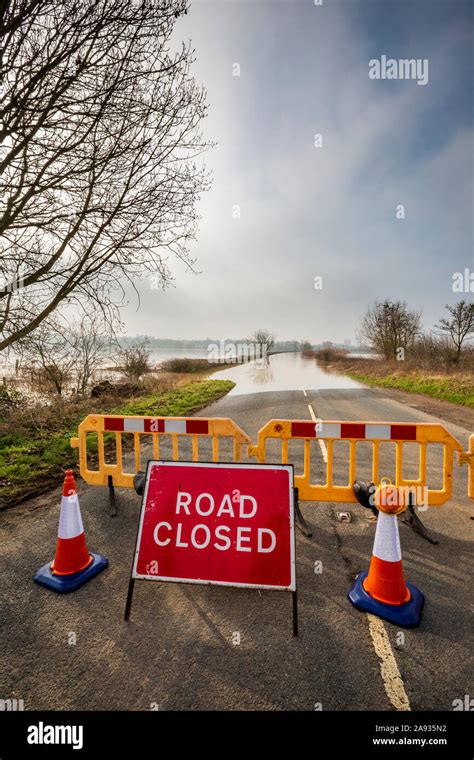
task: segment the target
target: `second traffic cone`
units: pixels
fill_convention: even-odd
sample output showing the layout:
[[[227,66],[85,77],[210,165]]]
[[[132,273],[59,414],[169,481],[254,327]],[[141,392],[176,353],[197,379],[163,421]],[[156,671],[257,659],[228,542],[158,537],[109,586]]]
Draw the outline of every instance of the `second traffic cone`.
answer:
[[[100,555],[89,553],[86,542],[75,481],[72,470],[67,470],[65,474],[55,558],[53,562],[43,566],[34,577],[35,582],[46,587],[61,593],[75,590],[81,586],[108,565],[107,559]]]
[[[404,579],[400,542],[396,515],[379,512],[372,555],[368,573],[362,584],[369,595],[378,601],[393,605],[399,605],[409,601],[410,592]]]
[[[397,514],[404,509],[403,503],[395,497],[391,502],[387,495],[387,486],[381,486],[375,496],[375,503],[379,509],[372,557],[368,571],[360,574],[349,594],[350,601],[358,608],[388,620],[402,627],[414,627],[419,624],[424,600],[423,594],[412,584],[406,582],[404,576],[397,518]],[[397,490],[395,486],[390,486],[392,493]]]

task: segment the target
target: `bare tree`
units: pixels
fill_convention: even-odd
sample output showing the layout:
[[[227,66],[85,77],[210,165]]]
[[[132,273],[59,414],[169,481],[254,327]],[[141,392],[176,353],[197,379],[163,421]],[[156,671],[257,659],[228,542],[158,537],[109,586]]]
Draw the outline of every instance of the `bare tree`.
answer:
[[[470,336],[474,333],[474,303],[469,303],[464,300],[462,300],[453,306],[447,305],[445,307],[449,314],[449,317],[440,319],[437,328],[441,333],[448,334],[455,348],[455,362],[458,363],[461,355],[462,348],[464,343],[470,340]]]
[[[79,395],[84,395],[92,379],[104,362],[106,349],[110,342],[111,334],[109,325],[98,316],[83,315],[80,319],[71,320],[60,320],[57,315],[46,320],[35,330],[17,343],[17,348],[20,352],[23,368],[39,385],[52,387],[58,395],[63,395],[67,383]]]
[[[377,302],[368,309],[362,320],[360,334],[363,341],[376,352],[388,360],[403,358],[405,353],[413,347],[416,337],[420,334],[421,312],[410,311],[405,302],[393,302],[388,299],[383,302]]]
[[[195,160],[207,146],[198,129],[207,109],[205,91],[192,80],[193,49],[184,42],[175,53],[170,48],[170,38],[177,18],[187,11],[188,0],[60,0],[0,0],[1,67],[0,140],[1,207],[0,211],[0,295],[0,351],[28,335],[61,305],[72,301],[91,302],[109,318],[123,300],[125,283],[150,272],[161,287],[173,279],[167,261],[170,253],[191,267],[187,244],[195,235],[197,220],[195,201],[210,182],[201,162]]]
[[[120,358],[121,368],[124,374],[128,379],[138,381],[142,375],[151,371],[149,341],[146,339],[136,341],[136,342],[130,346],[122,349],[119,354]]]
[[[84,315],[78,324],[73,324],[71,333],[67,336],[75,359],[74,372],[74,380],[78,395],[85,395],[87,388],[102,365],[105,357],[105,350],[110,338],[110,329],[108,323],[96,317],[91,317]]]
[[[30,377],[36,384],[49,390],[53,390],[57,395],[62,396],[66,384],[71,378],[76,362],[76,358],[71,348],[71,344],[59,323],[52,320],[43,322],[39,328],[18,342],[17,346],[21,353],[23,367],[27,370]]]
[[[456,363],[455,352],[452,344],[448,337],[431,332],[418,335],[412,350],[411,355],[417,367],[422,367],[427,370],[438,369],[442,368],[448,370]]]
[[[274,347],[275,341],[274,335],[268,331],[263,329],[261,329],[254,332],[252,336],[253,343],[256,343],[261,354],[263,356],[267,358],[272,348]]]

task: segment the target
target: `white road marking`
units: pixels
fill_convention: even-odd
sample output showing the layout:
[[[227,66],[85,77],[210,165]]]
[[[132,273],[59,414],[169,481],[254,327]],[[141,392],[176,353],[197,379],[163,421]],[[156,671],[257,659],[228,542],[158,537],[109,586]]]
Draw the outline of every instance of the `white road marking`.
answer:
[[[327,449],[325,443],[322,439],[317,438],[317,440],[321,450],[324,462],[327,463]],[[317,418],[311,405],[312,404],[308,404],[308,408],[312,419],[315,423],[317,422]]]
[[[376,653],[380,660],[380,670],[385,690],[389,700],[395,709],[401,711],[410,711],[411,707],[405,689],[404,685],[386,629],[382,620],[374,615],[367,613],[369,631],[374,647]]]
[[[305,397],[307,397],[307,393],[306,390],[303,389],[303,393]]]
[[[385,691],[390,702],[395,709],[401,711],[410,711],[411,707],[389,638],[387,631],[382,620],[374,615],[367,614],[369,633],[376,653],[380,661],[380,671]],[[317,439],[321,449],[324,461],[327,463],[327,450],[323,440]],[[317,418],[311,404],[307,404],[313,422],[317,422]],[[304,390],[304,395],[307,395]]]

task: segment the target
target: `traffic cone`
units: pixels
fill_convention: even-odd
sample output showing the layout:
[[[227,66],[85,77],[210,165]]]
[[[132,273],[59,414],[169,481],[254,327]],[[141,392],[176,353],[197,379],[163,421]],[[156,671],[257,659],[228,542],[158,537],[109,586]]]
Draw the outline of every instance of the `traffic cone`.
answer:
[[[40,568],[34,577],[35,582],[59,593],[74,591],[102,570],[108,565],[108,560],[101,555],[90,553],[87,548],[80,510],[76,486],[72,470],[66,470],[64,481],[56,551],[54,560]]]
[[[352,604],[363,611],[371,613],[402,627],[415,627],[419,624],[425,597],[420,590],[412,584],[405,581],[403,570],[397,515],[405,509],[403,497],[395,486],[382,484],[375,494],[375,503],[379,510],[372,556],[368,572],[360,573],[348,595]]]

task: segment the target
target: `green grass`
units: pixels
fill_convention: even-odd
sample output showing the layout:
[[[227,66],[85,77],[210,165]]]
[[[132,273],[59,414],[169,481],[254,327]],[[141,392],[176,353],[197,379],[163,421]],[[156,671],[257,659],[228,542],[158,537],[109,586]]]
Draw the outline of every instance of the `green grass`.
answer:
[[[28,496],[42,492],[59,484],[65,468],[77,465],[78,453],[70,447],[70,438],[77,434],[77,426],[86,415],[86,410],[77,421],[74,429],[69,427],[60,431],[39,433],[33,436],[11,434],[0,438],[0,507],[12,506]],[[138,397],[104,410],[108,414],[170,416],[187,416],[199,410],[228,393],[234,385],[232,381],[214,380],[203,380],[180,386],[170,391]]]
[[[369,385],[387,388],[394,388],[409,392],[423,394],[435,398],[449,401],[456,404],[470,407],[474,407],[474,389],[472,384],[463,383],[455,377],[432,377],[423,375],[411,374],[404,375],[392,374],[381,377],[350,371],[346,371],[348,375],[355,380]]]
[[[191,414],[224,395],[236,385],[232,381],[215,380],[204,380],[204,381],[191,383],[181,386],[169,392],[153,394],[143,397],[138,397],[132,401],[121,404],[111,414],[138,415],[174,416],[183,416]]]

